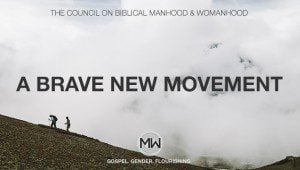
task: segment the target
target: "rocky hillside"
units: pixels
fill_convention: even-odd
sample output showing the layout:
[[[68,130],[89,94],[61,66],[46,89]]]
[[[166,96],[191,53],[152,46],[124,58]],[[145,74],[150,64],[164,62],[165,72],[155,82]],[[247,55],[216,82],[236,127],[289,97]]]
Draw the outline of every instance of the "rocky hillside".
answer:
[[[186,164],[134,164],[128,163],[124,164],[111,164],[107,163],[107,159],[125,159],[129,162],[132,159],[149,159],[153,160],[157,159],[161,160],[163,158],[155,157],[147,157],[140,153],[113,146],[95,139],[82,135],[65,131],[61,129],[56,129],[43,125],[37,125],[20,120],[0,115],[0,169],[201,169],[208,169],[192,165]],[[300,158],[290,156],[282,160],[272,164],[256,169],[259,170],[300,170]],[[222,165],[218,166],[213,166],[213,169],[231,169],[233,168]]]
[[[88,137],[74,133],[70,133],[60,129],[54,129],[44,125],[37,125],[0,115],[0,169],[80,169],[158,169],[206,169],[197,166],[185,164],[133,164],[129,163],[125,164],[108,164],[106,159],[126,159],[129,161],[135,158],[142,159],[140,158],[151,159],[163,159],[156,157],[147,157],[140,153],[116,147]]]

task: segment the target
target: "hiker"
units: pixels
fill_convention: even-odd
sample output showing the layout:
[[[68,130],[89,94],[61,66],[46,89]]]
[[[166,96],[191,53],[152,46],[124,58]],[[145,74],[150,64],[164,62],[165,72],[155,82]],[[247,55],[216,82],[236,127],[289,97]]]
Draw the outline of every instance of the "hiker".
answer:
[[[51,127],[55,127],[56,129],[56,121],[58,120],[56,116],[54,115],[50,115]]]
[[[67,127],[66,130],[69,131],[70,126],[70,124],[71,126],[70,121],[68,117],[66,117],[66,123],[65,123]]]

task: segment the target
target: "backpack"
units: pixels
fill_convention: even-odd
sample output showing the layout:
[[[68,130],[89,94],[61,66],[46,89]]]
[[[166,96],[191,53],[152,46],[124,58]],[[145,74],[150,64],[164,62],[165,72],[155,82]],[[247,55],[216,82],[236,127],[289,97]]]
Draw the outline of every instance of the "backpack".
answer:
[[[50,118],[51,116],[53,120],[56,121],[59,119],[55,116],[54,115],[50,115]]]

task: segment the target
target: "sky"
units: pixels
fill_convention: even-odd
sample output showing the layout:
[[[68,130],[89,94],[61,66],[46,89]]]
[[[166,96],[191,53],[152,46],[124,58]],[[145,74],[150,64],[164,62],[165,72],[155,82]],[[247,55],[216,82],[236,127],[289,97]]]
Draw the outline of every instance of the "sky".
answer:
[[[143,132],[154,131],[160,134],[164,141],[164,146],[159,155],[170,158],[177,157],[191,158],[195,164],[203,156],[223,158],[239,164],[249,163],[258,166],[276,161],[289,155],[300,156],[300,135],[297,130],[300,126],[300,89],[299,48],[300,38],[299,29],[300,5],[297,0],[255,1],[246,1],[192,0],[188,2],[179,0],[153,1],[128,0],[112,1],[50,1],[24,0],[4,1],[0,0],[0,95],[0,113],[34,123],[49,124],[48,119],[50,113],[58,116],[58,126],[64,128],[65,117],[69,115],[71,122],[71,131],[87,135],[108,143],[137,151],[136,141]],[[26,76],[32,84],[36,76],[100,76],[106,77],[135,75],[140,76],[164,76],[189,75],[196,76],[219,75],[239,76],[250,75],[258,76],[279,75],[284,77],[279,92],[242,93],[230,92],[214,96],[208,93],[198,91],[192,92],[167,93],[161,90],[151,93],[88,92],[84,93],[39,92],[15,92],[20,76]],[[113,17],[109,18],[99,17],[51,17],[50,9],[82,9],[80,8],[115,9],[208,9],[220,8],[231,9],[247,9],[249,13],[248,17]],[[241,57],[252,62],[251,68],[239,62]],[[209,45],[215,43],[220,43],[218,48],[210,49]]]

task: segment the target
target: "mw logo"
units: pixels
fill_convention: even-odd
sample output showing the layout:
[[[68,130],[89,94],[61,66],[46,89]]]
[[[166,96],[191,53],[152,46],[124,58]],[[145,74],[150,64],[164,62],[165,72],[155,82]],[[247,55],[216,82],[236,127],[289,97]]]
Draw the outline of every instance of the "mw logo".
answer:
[[[138,147],[140,151],[141,152],[146,155],[150,156],[158,154],[162,148],[162,146],[163,142],[161,137],[158,133],[152,132],[148,132],[143,134],[138,139]]]
[[[142,138],[140,138],[140,148],[144,147],[142,146],[144,145],[148,147],[146,148],[154,148],[156,146],[159,148],[161,148],[161,138],[158,139],[158,142],[157,140],[153,140],[153,138],[147,138],[144,142],[144,139]]]

